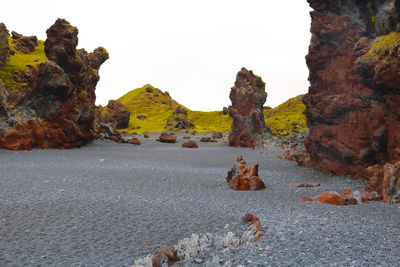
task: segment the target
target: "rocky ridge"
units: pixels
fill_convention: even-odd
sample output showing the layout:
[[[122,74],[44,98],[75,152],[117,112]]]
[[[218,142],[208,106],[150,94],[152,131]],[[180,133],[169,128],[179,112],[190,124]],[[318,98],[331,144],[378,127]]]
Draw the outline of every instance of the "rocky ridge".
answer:
[[[95,135],[94,123],[95,113],[95,87],[100,78],[98,72],[101,65],[108,57],[107,51],[101,47],[88,54],[84,49],[76,49],[78,42],[78,29],[63,19],[59,19],[46,31],[47,39],[44,43],[33,36],[26,37],[14,32],[11,38],[2,23],[0,30],[0,147],[14,150],[38,148],[70,148],[84,145],[92,141]]]

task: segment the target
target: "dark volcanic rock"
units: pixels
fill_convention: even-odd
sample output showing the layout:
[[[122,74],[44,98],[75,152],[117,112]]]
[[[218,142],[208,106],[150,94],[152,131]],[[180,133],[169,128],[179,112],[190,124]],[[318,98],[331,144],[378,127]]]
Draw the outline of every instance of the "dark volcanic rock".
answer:
[[[366,167],[376,164],[383,165],[388,162],[393,164],[400,159],[400,118],[400,71],[399,63],[400,27],[400,2],[390,0],[358,1],[330,1],[308,0],[314,10],[311,14],[312,22],[311,28],[312,36],[308,54],[306,58],[310,73],[310,89],[303,99],[307,108],[305,112],[310,130],[305,142],[313,166],[328,173],[367,176]]]
[[[108,102],[106,114],[105,112],[104,117],[105,122],[109,123],[116,129],[123,129],[129,127],[130,113],[120,102],[113,100],[111,100]]]
[[[96,108],[95,103],[95,88],[99,79],[98,68],[108,56],[104,48],[98,49],[96,53],[88,54],[84,49],[76,50],[78,29],[70,25],[66,20],[59,19],[47,31],[47,38],[44,51],[49,61],[33,66],[28,66],[24,69],[13,73],[13,84],[17,84],[14,89],[8,85],[0,86],[0,147],[10,149],[55,148],[70,148],[80,146],[91,142],[95,136],[94,121]],[[25,37],[18,37],[20,41]]]
[[[38,40],[36,36],[24,36],[15,32],[16,31],[12,31],[12,39],[14,39],[15,44],[15,48],[25,54],[27,54],[33,52],[35,48],[38,44]]]
[[[177,130],[186,130],[193,129],[194,127],[193,123],[191,123],[187,118],[187,114],[188,116],[187,110],[179,106],[178,106],[173,113],[173,117],[168,118],[166,129]]]
[[[205,137],[201,137],[200,142],[209,142],[214,143],[212,142],[217,142],[217,140],[213,139],[213,138],[208,136],[208,138],[206,135]]]
[[[7,60],[9,56],[10,50],[8,38],[9,38],[9,33],[6,27],[3,23],[0,23],[0,67],[4,65]]]
[[[252,71],[242,68],[237,75],[235,86],[231,88],[230,97],[232,104],[228,109],[229,113],[233,120],[231,128],[231,133],[229,136],[229,143],[231,146],[252,147],[254,148],[257,144],[258,135],[264,134],[265,128],[263,109],[263,104],[265,103],[267,95],[265,91],[265,84],[260,77],[253,74]]]

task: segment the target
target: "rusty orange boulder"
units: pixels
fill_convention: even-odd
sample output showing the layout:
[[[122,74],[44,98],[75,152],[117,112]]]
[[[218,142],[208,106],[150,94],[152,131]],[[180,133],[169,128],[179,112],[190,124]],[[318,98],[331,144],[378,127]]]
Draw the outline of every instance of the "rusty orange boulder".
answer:
[[[299,200],[306,201],[316,201],[332,205],[354,205],[359,204],[359,200],[357,199],[358,197],[361,201],[361,196],[357,196],[353,193],[351,189],[345,189],[340,192],[341,193],[333,192],[327,192],[329,191],[324,192],[318,196],[312,198],[306,197],[300,197]]]
[[[173,133],[167,134],[169,133],[164,132],[162,133],[161,134],[157,140],[157,141],[165,143],[175,143],[177,138],[177,136]]]
[[[198,144],[193,140],[189,140],[189,141],[182,144],[182,147],[189,148],[198,148]]]
[[[265,185],[263,181],[259,178],[258,173],[258,163],[254,163],[250,168],[246,168],[246,163],[241,155],[237,157],[237,162],[233,165],[232,169],[228,173],[226,178],[227,184],[228,182],[233,190],[260,190],[265,189]]]

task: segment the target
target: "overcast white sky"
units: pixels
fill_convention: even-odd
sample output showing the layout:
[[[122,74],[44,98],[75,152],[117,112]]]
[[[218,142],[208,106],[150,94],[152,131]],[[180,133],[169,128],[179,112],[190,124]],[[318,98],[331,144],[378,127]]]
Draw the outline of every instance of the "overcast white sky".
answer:
[[[116,99],[131,90],[142,86],[147,83],[169,92],[174,99],[193,110],[219,110],[230,105],[229,94],[237,73],[242,66],[252,70],[264,79],[268,96],[266,104],[274,107],[291,97],[307,92],[309,84],[307,80],[308,72],[305,61],[310,39],[310,29],[309,7],[306,0],[180,0],[116,0],[112,1],[72,0],[65,1],[43,0],[1,0],[0,21],[5,23],[10,32],[13,30],[25,35],[35,35],[42,40],[46,39],[46,31],[58,17],[66,19],[79,29],[79,48],[84,48],[90,52],[98,46],[104,46],[110,54],[110,59],[103,64],[100,71],[101,78],[97,87],[97,104],[105,105],[109,99]]]

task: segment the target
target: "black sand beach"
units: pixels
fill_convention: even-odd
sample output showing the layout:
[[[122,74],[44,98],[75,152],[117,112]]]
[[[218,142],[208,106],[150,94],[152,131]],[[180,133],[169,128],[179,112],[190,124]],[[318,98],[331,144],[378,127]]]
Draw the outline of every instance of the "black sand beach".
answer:
[[[330,177],[318,171],[301,167],[295,163],[276,159],[283,150],[271,149],[262,155],[256,150],[229,147],[225,145],[199,143],[199,149],[184,149],[180,144],[161,144],[148,139],[140,146],[103,141],[97,141],[85,147],[68,150],[0,151],[0,266],[132,266],[135,259],[154,252],[161,245],[174,245],[178,240],[196,233],[217,233],[228,224],[232,231],[239,229],[238,219],[248,211],[259,217],[265,234],[255,247],[241,246],[225,257],[232,265],[257,266],[396,266],[400,260],[400,243],[398,239],[398,231],[400,219],[399,205],[389,205],[379,202],[350,206],[337,206],[299,201],[300,196],[314,196],[329,190],[339,191],[345,188],[362,191],[364,187],[363,182],[351,180],[347,177]],[[248,163],[259,162],[260,166],[259,174],[267,186],[265,190],[253,192],[239,192],[231,190],[225,182],[226,173],[231,167],[238,154],[242,154]],[[286,185],[300,182],[321,183],[319,188],[290,188]],[[194,262],[187,265],[202,266]]]

